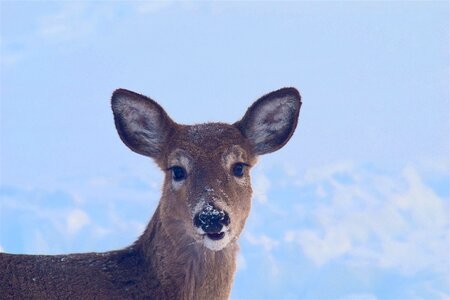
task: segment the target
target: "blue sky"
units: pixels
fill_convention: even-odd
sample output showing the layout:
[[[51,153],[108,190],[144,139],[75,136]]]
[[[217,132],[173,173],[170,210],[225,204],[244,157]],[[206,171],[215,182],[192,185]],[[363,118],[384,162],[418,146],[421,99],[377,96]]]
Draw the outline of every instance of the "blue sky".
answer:
[[[449,2],[61,2],[1,1],[0,138],[0,246],[3,251],[17,253],[62,253],[88,251],[105,251],[126,246],[135,240],[146,225],[159,199],[162,174],[149,159],[132,153],[122,144],[114,128],[109,101],[113,89],[121,87],[145,94],[158,101],[174,119],[181,123],[238,120],[253,101],[267,92],[286,86],[296,86],[301,92],[304,102],[297,131],[284,149],[263,157],[252,172],[255,192],[252,211],[240,240],[241,248],[232,299],[450,299],[450,187]]]

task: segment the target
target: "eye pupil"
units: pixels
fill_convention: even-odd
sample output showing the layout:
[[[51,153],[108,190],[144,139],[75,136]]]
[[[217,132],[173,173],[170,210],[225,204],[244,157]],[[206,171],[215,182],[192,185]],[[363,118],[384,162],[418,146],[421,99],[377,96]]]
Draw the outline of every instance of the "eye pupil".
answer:
[[[171,167],[172,175],[173,180],[178,181],[184,180],[186,178],[186,174],[185,170],[181,167],[177,166]]]
[[[245,165],[242,163],[238,163],[233,166],[233,175],[237,177],[242,177],[244,174],[244,169]]]

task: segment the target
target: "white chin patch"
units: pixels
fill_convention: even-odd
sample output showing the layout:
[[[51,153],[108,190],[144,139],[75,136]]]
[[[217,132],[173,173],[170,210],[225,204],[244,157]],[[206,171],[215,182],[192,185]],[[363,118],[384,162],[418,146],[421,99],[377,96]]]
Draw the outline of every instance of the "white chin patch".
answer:
[[[231,239],[230,236],[231,235],[227,232],[225,232],[225,234],[223,238],[219,240],[213,240],[211,239],[206,235],[203,236],[203,243],[205,247],[213,251],[219,251],[226,247],[229,243]]]

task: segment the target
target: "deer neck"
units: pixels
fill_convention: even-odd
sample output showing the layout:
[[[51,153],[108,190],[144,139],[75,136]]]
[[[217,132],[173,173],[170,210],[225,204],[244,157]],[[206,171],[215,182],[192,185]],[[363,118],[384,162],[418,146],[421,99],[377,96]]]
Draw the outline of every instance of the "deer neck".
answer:
[[[158,206],[146,230],[142,236],[135,244],[141,248],[148,266],[151,280],[156,280],[161,287],[163,295],[173,299],[228,299],[231,288],[236,267],[236,255],[239,248],[235,241],[220,251],[212,251],[208,249],[201,243],[190,240],[182,227],[175,238],[169,236],[161,221],[160,214],[160,207]]]

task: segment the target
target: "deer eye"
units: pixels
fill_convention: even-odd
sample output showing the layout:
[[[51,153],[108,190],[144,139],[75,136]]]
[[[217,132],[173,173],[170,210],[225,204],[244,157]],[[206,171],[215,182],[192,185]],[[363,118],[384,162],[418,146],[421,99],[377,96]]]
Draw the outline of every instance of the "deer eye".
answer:
[[[234,176],[239,177],[243,177],[246,165],[247,164],[241,163],[237,163],[233,165],[232,170]]]
[[[180,181],[185,179],[186,177],[186,173],[185,169],[179,166],[174,166],[170,168],[170,169],[172,173],[172,177],[174,181]]]

